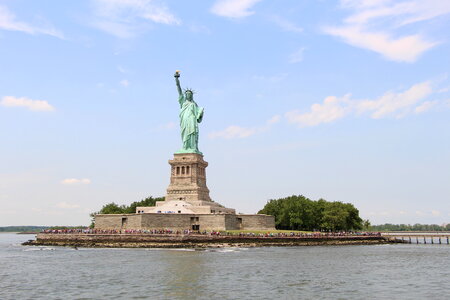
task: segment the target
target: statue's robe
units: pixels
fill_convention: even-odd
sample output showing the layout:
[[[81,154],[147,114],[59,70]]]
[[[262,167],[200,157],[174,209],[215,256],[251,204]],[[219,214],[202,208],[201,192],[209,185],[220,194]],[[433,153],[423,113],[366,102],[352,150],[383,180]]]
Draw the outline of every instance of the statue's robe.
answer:
[[[180,120],[181,134],[183,145],[183,150],[187,150],[198,151],[198,137],[199,135],[198,124],[202,121],[204,109],[198,106],[193,100],[191,101],[186,100],[184,95],[180,95],[179,99],[180,107]]]

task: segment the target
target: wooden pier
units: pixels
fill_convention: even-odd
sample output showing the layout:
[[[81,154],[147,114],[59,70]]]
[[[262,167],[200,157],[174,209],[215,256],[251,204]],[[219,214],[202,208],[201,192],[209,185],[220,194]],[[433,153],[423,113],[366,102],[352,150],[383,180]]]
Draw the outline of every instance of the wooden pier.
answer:
[[[427,233],[425,234],[416,233],[408,234],[406,233],[404,234],[396,232],[397,233],[382,233],[382,236],[391,240],[401,241],[402,243],[417,244],[445,244],[450,245],[450,233],[438,234]]]

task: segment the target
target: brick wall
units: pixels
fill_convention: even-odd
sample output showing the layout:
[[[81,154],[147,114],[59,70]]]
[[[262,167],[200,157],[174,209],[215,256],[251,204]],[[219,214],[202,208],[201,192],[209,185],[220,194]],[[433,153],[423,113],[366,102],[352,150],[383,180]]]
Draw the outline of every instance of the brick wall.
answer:
[[[228,230],[237,230],[241,229],[241,225],[238,219],[238,216],[237,216],[233,214],[231,215],[225,215],[225,228]]]
[[[205,215],[199,215],[199,218],[200,230],[225,230],[225,216],[227,215],[219,214],[209,214]]]
[[[266,215],[244,215],[222,214],[145,214],[123,214],[97,215],[95,218],[95,229],[168,229],[177,230],[192,229],[192,225],[196,224],[200,225],[200,230],[271,230],[275,229],[274,217]]]
[[[274,216],[264,215],[238,215],[239,218],[242,218],[242,229],[245,230],[274,230],[275,228],[275,220]]]
[[[191,217],[195,216],[192,214],[141,214],[142,220],[141,228],[146,229],[167,229],[178,230],[191,229]]]
[[[136,229],[141,228],[141,214],[107,214],[105,215],[97,215],[95,218],[95,228],[98,229]]]

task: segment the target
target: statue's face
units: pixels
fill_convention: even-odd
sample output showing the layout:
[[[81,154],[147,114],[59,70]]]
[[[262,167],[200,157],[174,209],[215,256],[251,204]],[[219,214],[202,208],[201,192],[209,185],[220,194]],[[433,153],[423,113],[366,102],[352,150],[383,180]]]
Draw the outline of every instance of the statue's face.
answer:
[[[188,91],[186,91],[185,94],[186,98],[188,101],[192,101],[193,100],[193,96],[192,92]]]

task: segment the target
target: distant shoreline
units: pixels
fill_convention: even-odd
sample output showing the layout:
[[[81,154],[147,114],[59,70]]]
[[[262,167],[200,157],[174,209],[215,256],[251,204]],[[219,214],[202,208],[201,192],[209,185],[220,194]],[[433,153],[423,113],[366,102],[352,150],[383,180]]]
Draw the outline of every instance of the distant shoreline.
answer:
[[[279,246],[283,247],[292,246],[309,246],[332,245],[366,245],[385,244],[402,243],[401,241],[395,240],[380,236],[345,236],[323,237],[288,237],[290,236],[276,237],[238,236],[216,236],[196,234],[184,235],[166,235],[132,234],[38,234],[36,239],[23,243],[23,245],[46,246],[82,247],[97,248],[213,248],[236,247],[256,247]]]

